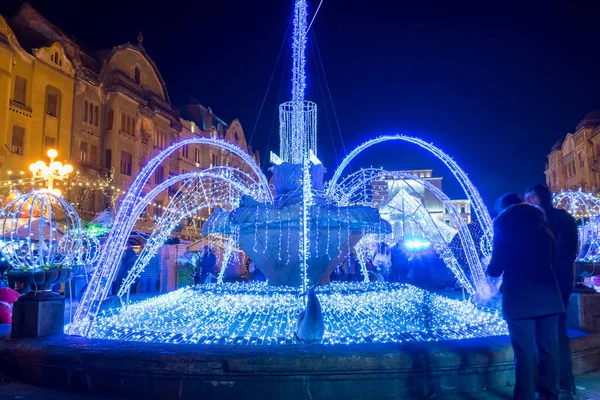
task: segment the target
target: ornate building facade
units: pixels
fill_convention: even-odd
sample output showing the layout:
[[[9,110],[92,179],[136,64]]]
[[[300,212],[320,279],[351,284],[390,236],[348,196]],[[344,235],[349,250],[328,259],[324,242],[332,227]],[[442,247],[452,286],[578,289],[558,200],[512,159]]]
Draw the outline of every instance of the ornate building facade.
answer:
[[[553,146],[547,158],[545,172],[547,184],[554,193],[566,190],[580,190],[591,192],[597,192],[600,188],[600,111],[594,111],[585,116],[577,125],[574,133],[569,133]]]
[[[73,102],[75,75],[75,68],[65,53],[65,48],[58,42],[47,41],[30,34],[18,38],[6,19],[0,16],[0,180],[5,186],[12,181],[17,183],[31,176],[28,168],[29,164],[41,159],[46,160],[45,150],[51,147],[57,149],[62,162],[69,157],[72,142]]]
[[[259,156],[247,145],[242,127],[238,119],[227,124],[213,114],[211,109],[198,104],[185,105],[185,110],[192,120],[185,120],[171,102],[166,85],[156,65],[145,50],[141,33],[137,36],[137,44],[126,43],[106,50],[90,51],[45,18],[26,2],[11,19],[0,18],[0,177],[12,176],[15,182],[30,175],[27,165],[45,157],[46,148],[56,148],[62,161],[67,161],[74,165],[79,175],[70,179],[63,191],[67,199],[75,204],[83,219],[91,220],[97,212],[112,208],[146,162],[174,142],[197,136],[219,137],[234,143],[259,160]],[[246,169],[238,160],[230,160],[226,153],[203,146],[190,146],[183,149],[160,168],[144,190],[149,191],[170,176],[218,165],[231,165]],[[154,217],[159,215],[176,188],[172,188],[158,196],[154,203],[140,219],[137,229],[151,231]],[[181,236],[192,236],[183,228]]]

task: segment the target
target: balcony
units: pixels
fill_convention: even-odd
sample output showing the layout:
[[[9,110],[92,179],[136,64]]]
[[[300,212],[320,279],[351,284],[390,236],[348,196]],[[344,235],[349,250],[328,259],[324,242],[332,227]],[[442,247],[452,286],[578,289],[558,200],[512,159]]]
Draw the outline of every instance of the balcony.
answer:
[[[101,166],[94,163],[89,162],[85,161],[77,161],[77,165],[80,170],[91,170],[96,172],[98,177],[99,176],[105,178],[109,176],[110,176],[110,169]]]

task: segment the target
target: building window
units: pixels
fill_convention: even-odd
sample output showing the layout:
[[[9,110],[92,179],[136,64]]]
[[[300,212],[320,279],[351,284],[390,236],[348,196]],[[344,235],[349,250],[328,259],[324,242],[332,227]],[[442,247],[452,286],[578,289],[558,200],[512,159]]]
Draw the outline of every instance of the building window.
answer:
[[[90,147],[90,163],[97,165],[98,163],[98,146],[93,144]]]
[[[126,130],[126,118],[125,113],[122,113],[121,116],[121,121],[120,130],[123,132],[127,131]]]
[[[164,168],[159,168],[155,171],[154,178],[155,184],[157,184],[157,185],[163,182],[164,180]]]
[[[134,117],[132,117],[130,121],[130,132],[129,130],[130,135],[134,135],[135,130],[135,126],[136,122]]]
[[[553,170],[552,173],[553,184],[556,185],[557,183],[557,177],[556,170]]]
[[[91,103],[89,103],[88,112],[88,123],[93,124],[94,124],[94,105]]]
[[[194,160],[195,162],[200,164],[201,162],[201,149],[197,148],[194,148]]]
[[[25,128],[17,125],[13,125],[12,133],[11,146],[11,152],[15,154],[23,155],[24,147],[25,132]]]
[[[14,101],[23,105],[27,104],[26,103],[26,89],[27,83],[26,79],[19,76],[16,76],[15,80],[14,97]]]
[[[112,151],[109,149],[108,148],[105,152],[105,167],[108,169],[112,168]]]
[[[130,176],[132,175],[132,155],[129,153],[122,151],[121,154],[121,159],[120,168],[121,174],[127,175]]]
[[[445,222],[446,225],[450,226],[450,219],[446,219]]]
[[[163,149],[166,148],[167,142],[167,138],[165,133],[159,130],[156,131],[155,140],[155,147],[159,149]]]
[[[56,139],[54,137],[46,136],[45,135],[44,142],[44,148],[47,149],[45,150],[54,148],[56,143]]]
[[[58,103],[58,93],[54,92],[50,92],[47,94],[46,105],[46,114],[51,116],[53,117],[57,117]]]
[[[80,155],[79,160],[82,162],[86,163],[88,160],[88,143],[84,141],[81,141],[80,144]]]
[[[158,203],[157,202],[154,206],[154,216],[157,217],[161,217],[162,215],[162,204]]]
[[[216,154],[212,153],[211,154],[211,168],[217,166],[217,158]]]
[[[138,84],[140,84],[141,80],[140,79],[140,71],[139,67],[136,66],[134,70],[134,81]]]
[[[580,166],[582,169],[585,165],[585,159],[584,152],[579,152],[579,158]]]
[[[466,214],[466,209],[464,205],[462,206],[461,207],[461,214]]]
[[[83,112],[83,120],[84,122],[88,122],[87,116],[88,110],[88,102],[86,101],[84,101]]]
[[[182,149],[182,156],[185,158],[189,158],[189,145],[184,145]]]
[[[94,107],[94,126],[98,127],[99,125],[99,106],[97,105],[95,106]]]
[[[113,126],[114,114],[113,110],[111,109],[110,108],[107,112],[106,125],[106,130],[108,131],[112,131]]]

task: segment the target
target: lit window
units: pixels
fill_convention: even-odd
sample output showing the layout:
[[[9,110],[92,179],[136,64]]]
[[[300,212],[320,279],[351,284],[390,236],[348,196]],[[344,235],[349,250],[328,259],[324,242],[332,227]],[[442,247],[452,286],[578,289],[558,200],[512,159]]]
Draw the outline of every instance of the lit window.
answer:
[[[155,204],[154,209],[154,216],[157,217],[161,217],[162,215],[162,204],[158,203],[159,204]]]
[[[26,89],[27,83],[26,79],[19,76],[16,76],[15,80],[14,97],[14,101],[23,105],[27,104],[26,103]]]
[[[46,114],[51,116],[53,117],[57,117],[58,103],[58,94],[55,92],[49,92],[47,96],[46,103]]]
[[[131,176],[132,172],[132,155],[129,153],[122,151],[121,154],[121,158],[120,169],[122,174],[126,175]]]
[[[79,160],[82,162],[87,162],[88,156],[88,143],[84,141],[81,141],[80,144],[80,155]]]
[[[11,144],[11,152],[15,154],[23,155],[25,128],[17,125],[13,125]]]
[[[201,150],[198,148],[194,148],[194,161],[197,163],[201,163]]]

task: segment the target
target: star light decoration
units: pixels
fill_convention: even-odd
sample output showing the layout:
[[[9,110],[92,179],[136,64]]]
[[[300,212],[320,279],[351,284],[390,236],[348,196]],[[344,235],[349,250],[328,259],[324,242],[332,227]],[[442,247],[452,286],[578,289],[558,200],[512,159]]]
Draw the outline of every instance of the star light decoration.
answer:
[[[185,288],[121,308],[102,311],[90,333],[90,337],[117,340],[181,344],[261,345],[289,345],[297,343],[294,332],[297,316],[304,308],[298,301],[296,288],[269,286],[263,283],[236,284],[224,283]],[[422,342],[482,337],[507,334],[506,325],[497,311],[483,308],[467,302],[446,298],[406,284],[354,283],[334,283],[316,289],[324,313],[325,333],[321,344],[348,344]]]

